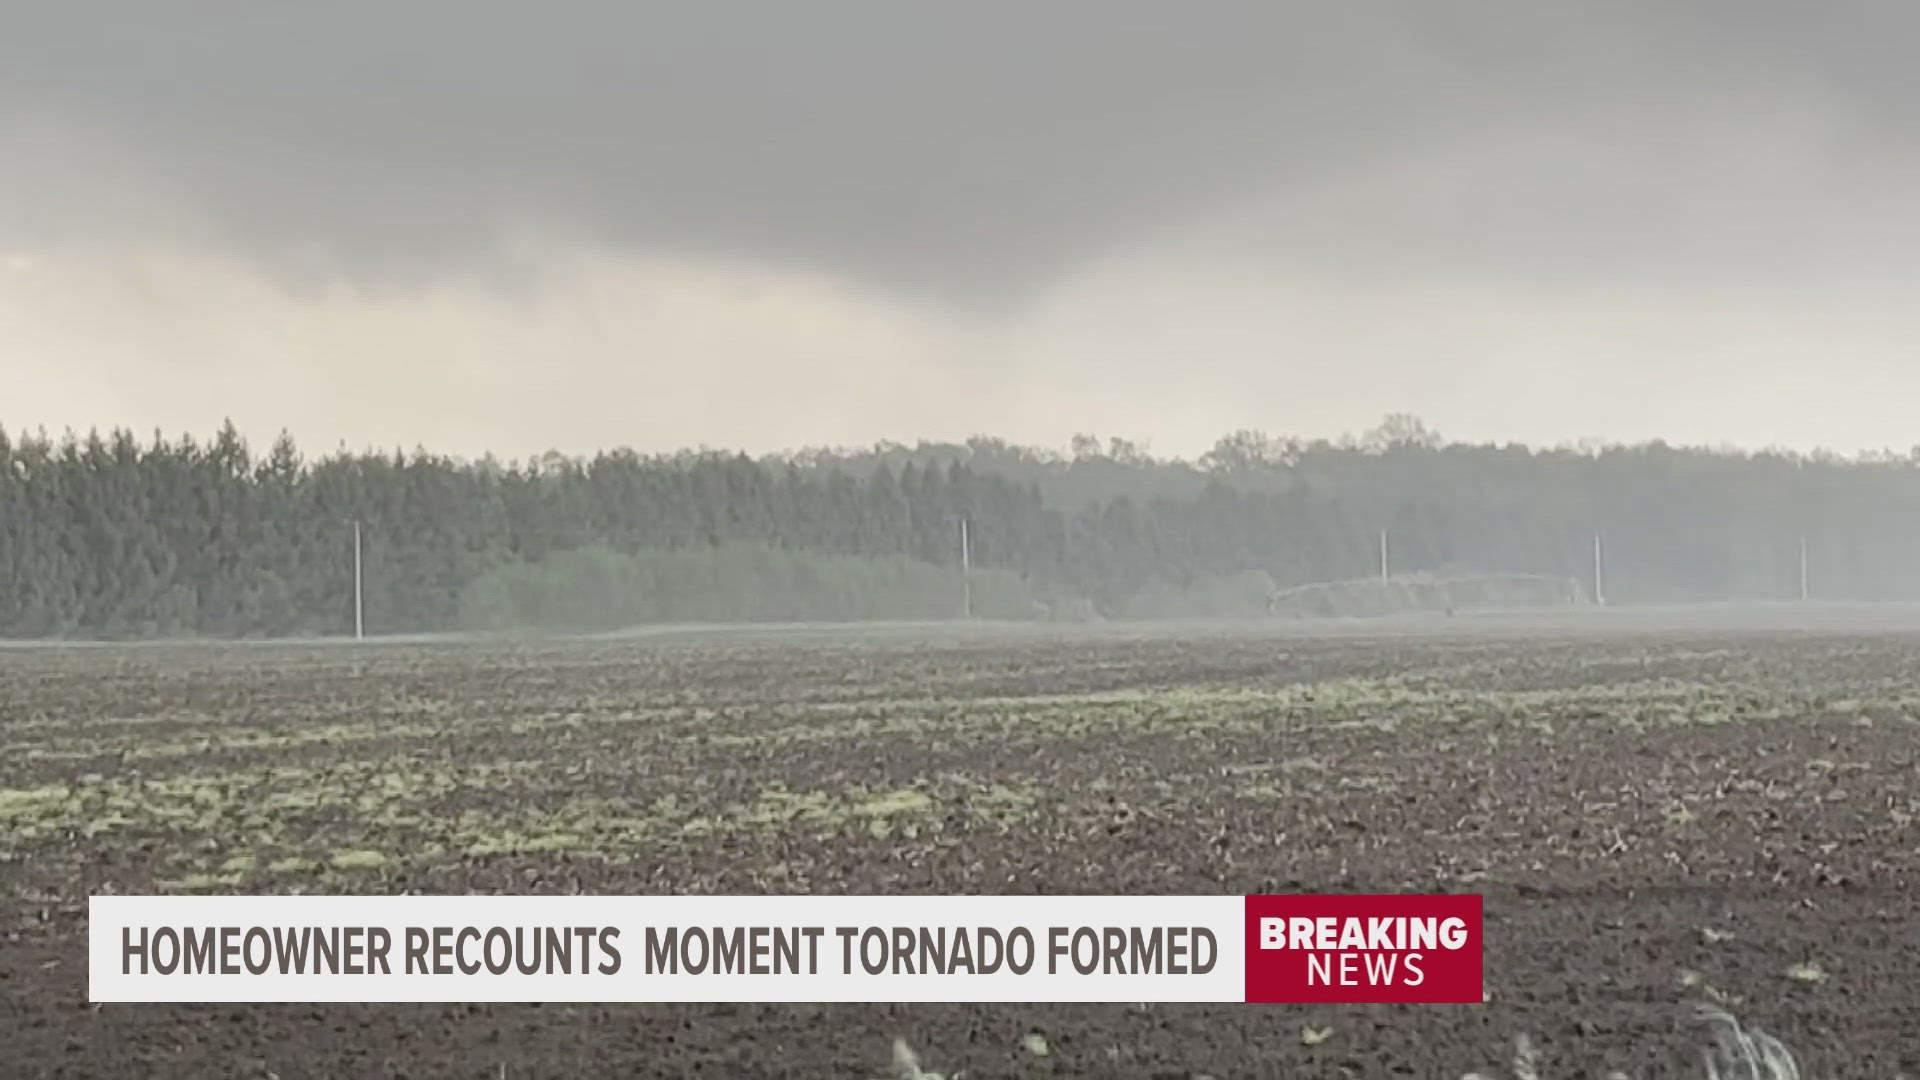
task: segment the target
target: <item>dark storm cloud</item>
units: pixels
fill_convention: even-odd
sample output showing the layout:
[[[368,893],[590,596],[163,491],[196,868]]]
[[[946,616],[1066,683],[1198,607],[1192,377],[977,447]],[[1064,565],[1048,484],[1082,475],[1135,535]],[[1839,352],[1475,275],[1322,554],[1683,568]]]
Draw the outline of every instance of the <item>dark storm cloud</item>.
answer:
[[[1860,130],[1860,154],[1910,142],[1914,80],[1903,54],[1917,20],[1901,5],[1522,3],[1189,4],[1128,2],[922,4],[844,0],[763,5],[479,2],[17,4],[0,39],[0,88],[13,115],[102,131],[141,164],[140,181],[184,193],[238,244],[291,267],[307,259],[365,269],[428,271],[484,254],[504,222],[544,221],[626,244],[794,262],[954,296],[997,295],[1212,207],[1271,200],[1255,222],[1275,248],[1404,258],[1424,244],[1445,258],[1504,257],[1502,243],[1571,260],[1595,234],[1671,255],[1670,215],[1641,213],[1662,198],[1658,173],[1729,116],[1762,123],[1787,100],[1808,100]],[[1581,150],[1545,164],[1523,153],[1504,182],[1461,193],[1465,210],[1385,189],[1332,198],[1349,174],[1380,175],[1407,154],[1441,155],[1460,141],[1526,148],[1542,138]],[[14,228],[48,231],[111,227],[114,210],[84,189]],[[1755,213],[1790,210],[1791,190],[1761,199]],[[1710,205],[1689,207],[1706,239],[1716,226]]]

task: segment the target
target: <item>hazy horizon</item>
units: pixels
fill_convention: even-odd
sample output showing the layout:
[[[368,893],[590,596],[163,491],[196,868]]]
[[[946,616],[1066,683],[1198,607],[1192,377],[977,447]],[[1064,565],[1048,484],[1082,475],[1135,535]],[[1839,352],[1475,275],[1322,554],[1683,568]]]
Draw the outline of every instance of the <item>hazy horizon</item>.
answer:
[[[1375,437],[1381,424],[1330,434],[1308,434],[1245,428],[1223,433],[1194,452],[1176,453],[1159,449],[1151,440],[1078,430],[1058,444],[1019,441],[984,431],[949,438],[881,438],[865,443],[836,442],[773,447],[765,450],[744,446],[708,444],[644,447],[629,443],[596,444],[570,450],[555,446],[513,454],[485,447],[476,452],[454,451],[417,440],[351,445],[340,439],[328,446],[304,440],[289,429],[265,423],[243,424],[238,418],[225,417],[203,429],[139,428],[93,424],[52,429],[43,425],[11,426],[0,420],[0,432],[16,446],[24,438],[42,439],[54,445],[126,429],[143,448],[157,437],[171,444],[184,437],[204,446],[230,421],[255,457],[263,457],[282,434],[291,435],[304,462],[340,455],[425,454],[469,465],[490,459],[509,464],[532,461],[556,454],[581,461],[600,455],[633,452],[647,457],[686,454],[744,454],[756,460],[850,457],[886,452],[965,448],[979,439],[1052,460],[1070,461],[1080,456],[1075,441],[1092,438],[1091,458],[1113,458],[1116,441],[1124,444],[1121,456],[1166,465],[1202,465],[1210,450],[1229,437],[1251,433],[1304,448],[1385,449]],[[1846,453],[1823,445],[1807,448],[1711,443],[1689,443],[1657,437],[1639,440],[1563,439],[1549,444],[1500,439],[1464,439],[1428,427],[1433,447],[1515,448],[1537,453],[1569,452],[1587,455],[1659,446],[1675,451],[1750,456],[1776,455],[1801,460],[1829,460],[1851,464],[1920,459],[1920,442],[1908,447],[1867,447]]]

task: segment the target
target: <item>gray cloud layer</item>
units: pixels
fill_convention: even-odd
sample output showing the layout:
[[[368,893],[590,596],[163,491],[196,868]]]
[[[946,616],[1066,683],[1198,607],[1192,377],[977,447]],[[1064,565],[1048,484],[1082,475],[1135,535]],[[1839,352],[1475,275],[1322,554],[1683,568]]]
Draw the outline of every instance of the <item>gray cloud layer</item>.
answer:
[[[1920,272],[1920,90],[1911,57],[1920,11],[1908,4],[1628,0],[1383,0],[1339,4],[1103,2],[652,4],[336,0],[298,4],[149,2],[12,5],[0,36],[0,257],[0,308],[32,421],[200,421],[205,408],[259,415],[291,407],[316,434],[523,448],[577,437],[636,442],[592,390],[610,384],[672,402],[648,431],[683,442],[822,441],[990,429],[1041,438],[1053,423],[1153,435],[1181,450],[1240,423],[1324,430],[1410,407],[1468,434],[1619,434],[1798,442],[1898,437],[1895,420],[1875,417],[1912,325],[1899,298]],[[452,353],[474,357],[453,379],[477,398],[430,423],[408,404],[433,397],[426,385],[398,391],[389,418],[362,426],[351,397],[315,405],[341,365],[438,373]],[[1670,381],[1670,397],[1595,394],[1545,415],[1527,394],[1611,363]],[[1825,349],[1845,345],[1860,396],[1827,404],[1852,419],[1785,427]],[[698,402],[776,371],[784,397],[700,426]],[[525,420],[538,368],[588,389]],[[265,349],[285,368],[245,396],[233,377]],[[812,384],[825,386],[812,427],[782,411]],[[161,368],[208,395],[206,408],[161,389]],[[277,404],[267,386],[309,387]]]
[[[1770,176],[1709,175],[1724,193],[1691,191],[1688,171],[1724,152],[1725,125],[1818,122],[1797,152],[1855,159],[1910,147],[1914,99],[1907,47],[1920,20],[1906,5],[1567,2],[1306,4],[1115,2],[905,4],[884,0],[751,4],[550,3],[350,0],[298,5],[155,2],[16,6],[0,47],[0,87],[19,115],[84,123],[128,148],[250,252],[293,263],[327,254],[354,268],[425,269],[486,250],[504,220],[551,219],[621,243],[797,261],[954,297],[1006,295],[1088,256],[1218,206],[1339,187],[1348,175],[1465,143],[1508,158],[1507,172],[1441,206],[1416,191],[1370,190],[1308,218],[1265,218],[1273,247],[1390,264],[1399,259],[1583,259],[1588,245],[1647,261],[1749,258],[1768,232],[1805,233],[1787,218],[1816,191],[1765,192]],[[38,228],[100,227],[109,208],[75,206],[38,216]],[[1750,179],[1762,188],[1757,221],[1739,217]]]

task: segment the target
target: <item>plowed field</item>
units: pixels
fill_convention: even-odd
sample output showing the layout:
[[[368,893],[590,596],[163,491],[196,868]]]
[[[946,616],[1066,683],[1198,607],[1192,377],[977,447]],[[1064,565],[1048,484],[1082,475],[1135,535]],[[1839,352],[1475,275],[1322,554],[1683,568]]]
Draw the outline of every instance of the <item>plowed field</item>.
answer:
[[[0,1076],[882,1077],[895,1036],[909,1040],[927,1068],[972,1077],[1510,1076],[1516,1036],[1536,1047],[1541,1077],[1699,1075],[1700,1031],[1684,1021],[1689,1002],[1714,1002],[1792,1047],[1809,1076],[1920,1076],[1920,636],[1827,633],[1313,634],[1192,629],[697,632],[587,643],[51,647],[0,651]],[[1449,1007],[1063,1006],[89,1006],[85,988],[85,899],[94,893],[162,892],[1013,893],[1238,893],[1284,891],[1474,891],[1487,895],[1487,1004]]]

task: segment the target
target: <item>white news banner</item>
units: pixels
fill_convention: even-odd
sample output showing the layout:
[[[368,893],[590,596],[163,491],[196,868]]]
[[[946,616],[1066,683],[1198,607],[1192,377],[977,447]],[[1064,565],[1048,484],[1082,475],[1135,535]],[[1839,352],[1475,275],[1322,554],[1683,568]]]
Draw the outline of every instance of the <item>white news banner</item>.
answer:
[[[90,901],[90,1000],[97,1002],[762,1002],[1238,1002],[1245,994],[1245,898],[1238,896],[895,896],[596,897],[592,896],[99,896]]]

